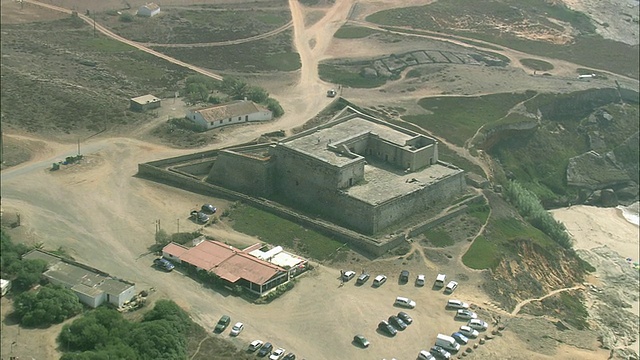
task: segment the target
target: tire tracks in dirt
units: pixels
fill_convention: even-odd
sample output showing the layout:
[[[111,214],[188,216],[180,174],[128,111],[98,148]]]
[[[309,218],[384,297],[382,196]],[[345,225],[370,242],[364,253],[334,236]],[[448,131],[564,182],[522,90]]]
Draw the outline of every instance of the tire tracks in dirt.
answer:
[[[539,298],[526,299],[517,304],[514,309],[511,313],[511,316],[516,316],[519,312],[523,306],[534,301],[541,301],[547,298],[562,292],[576,290],[584,290],[584,285],[576,285],[576,286],[558,289],[550,292],[547,294]]]

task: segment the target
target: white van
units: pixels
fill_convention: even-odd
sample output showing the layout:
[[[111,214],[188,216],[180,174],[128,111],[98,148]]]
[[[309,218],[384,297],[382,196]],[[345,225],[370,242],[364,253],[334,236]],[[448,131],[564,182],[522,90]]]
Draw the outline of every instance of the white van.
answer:
[[[416,302],[408,298],[404,297],[397,297],[395,301],[394,305],[404,307],[413,309],[416,305]]]
[[[460,344],[457,343],[453,337],[446,335],[442,334],[438,334],[437,337],[435,345],[439,346],[447,350],[456,352],[460,350]]]
[[[435,286],[439,288],[443,287],[445,283],[446,275],[444,274],[438,274],[436,278],[435,285]]]

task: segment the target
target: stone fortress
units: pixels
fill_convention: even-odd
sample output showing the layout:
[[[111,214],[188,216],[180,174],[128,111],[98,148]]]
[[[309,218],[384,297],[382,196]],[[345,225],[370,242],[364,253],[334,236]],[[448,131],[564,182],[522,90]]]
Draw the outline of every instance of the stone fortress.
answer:
[[[463,170],[438,160],[438,143],[435,139],[380,120],[347,107],[326,124],[305,131],[275,143],[233,147],[220,150],[206,177],[206,182],[254,197],[284,199],[286,203],[316,214],[337,224],[366,235],[374,235],[406,218],[422,212],[438,203],[452,198],[462,193],[466,187]]]

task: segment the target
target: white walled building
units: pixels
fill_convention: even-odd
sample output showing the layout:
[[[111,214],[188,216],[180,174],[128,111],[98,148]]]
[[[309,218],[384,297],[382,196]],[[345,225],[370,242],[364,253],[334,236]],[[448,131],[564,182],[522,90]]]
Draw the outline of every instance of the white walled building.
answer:
[[[160,13],[160,6],[155,3],[147,3],[139,8],[137,14],[139,16],[148,17],[152,17]]]
[[[189,111],[186,117],[198,125],[207,130],[223,126],[242,123],[271,120],[273,116],[271,111],[260,106],[251,101],[245,100],[241,100],[228,103],[216,105],[211,107]]]

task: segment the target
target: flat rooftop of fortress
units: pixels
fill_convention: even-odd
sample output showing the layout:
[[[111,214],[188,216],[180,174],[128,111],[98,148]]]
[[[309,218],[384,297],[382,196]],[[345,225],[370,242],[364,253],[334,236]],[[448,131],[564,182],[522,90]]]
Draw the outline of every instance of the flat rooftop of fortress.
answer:
[[[342,166],[352,161],[350,157],[336,153],[328,148],[328,144],[336,144],[348,139],[367,133],[376,133],[380,138],[403,147],[407,141],[419,135],[402,132],[388,126],[359,117],[354,117],[339,123],[332,126],[318,129],[303,136],[283,140],[280,145],[296,150],[336,166]]]
[[[366,164],[364,171],[364,176],[365,182],[360,185],[356,185],[344,190],[346,194],[369,204],[376,205],[431,185],[462,171],[462,170],[439,164],[435,164],[416,172],[402,173],[398,170],[389,169],[382,167],[378,167],[377,164]]]

